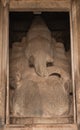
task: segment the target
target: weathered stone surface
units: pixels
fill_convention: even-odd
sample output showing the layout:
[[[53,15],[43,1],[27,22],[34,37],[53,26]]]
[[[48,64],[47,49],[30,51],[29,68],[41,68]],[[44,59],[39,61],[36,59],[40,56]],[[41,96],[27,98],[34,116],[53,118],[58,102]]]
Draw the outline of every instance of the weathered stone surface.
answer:
[[[51,46],[47,39],[45,39],[41,37],[36,37],[36,38],[32,40],[29,42],[28,41],[28,45],[26,49],[25,54],[29,62],[31,62],[32,65],[34,65],[36,72],[38,75],[43,76],[43,77],[48,75],[47,72],[46,67],[48,62],[53,62],[53,58],[51,56]]]
[[[63,43],[59,42],[56,42],[54,38],[53,38],[52,42],[53,42],[52,46],[53,48],[53,53],[54,61],[54,65],[58,67],[63,69],[70,74],[70,69],[71,71],[70,66],[70,56],[66,56],[68,55],[65,51],[65,49]]]
[[[28,45],[26,49],[25,54],[29,62],[31,62],[32,65],[34,65],[36,72],[38,75],[43,76],[43,77],[48,75],[47,72],[46,68],[47,62],[53,62],[53,60],[51,56],[51,49],[52,51],[51,44],[51,33],[46,25],[43,20],[39,17],[37,17],[33,22],[33,23],[27,35],[27,40],[28,44],[27,42]]]
[[[25,38],[23,38],[21,43],[17,43],[17,42],[13,44],[12,51],[11,49],[10,56],[10,86],[14,87],[12,88],[19,87],[21,86],[22,77],[25,72],[25,71],[28,66],[28,62],[26,58],[25,59],[24,50],[25,46],[24,42]]]
[[[9,91],[11,91],[11,96],[10,105],[11,113],[15,116],[36,117],[50,117],[68,115],[70,110],[70,99],[69,94],[71,85],[70,74],[70,67],[67,56],[66,56],[64,47],[63,43],[56,42],[56,40],[55,39],[51,37],[51,34],[45,23],[40,19],[38,20],[34,20],[34,21],[26,37],[24,37],[20,43],[14,43],[12,47],[10,61],[10,88],[14,89]]]
[[[9,0],[1,0],[2,3],[4,7],[8,4],[9,4]]]
[[[46,24],[41,18],[42,17],[36,17],[33,22],[27,34],[27,41],[29,41],[40,36],[41,37],[45,38],[46,39],[50,42],[51,42],[51,33]]]
[[[25,72],[26,69],[27,71],[27,67],[28,65],[27,60],[23,57],[18,57],[20,58],[13,59],[10,64],[10,85],[15,88],[15,87],[19,87],[21,84],[21,82],[20,82],[22,79],[22,77]]]
[[[69,114],[69,94],[67,90],[70,86],[67,85],[69,84],[66,84],[69,79],[68,78],[68,74],[67,76],[65,72],[64,74],[63,77],[59,77],[54,73],[60,74],[59,70],[57,68],[53,67],[52,68],[48,68],[49,75],[48,78],[42,78],[36,74],[34,70],[32,68],[32,74],[29,70],[28,72],[26,81],[24,78],[23,82],[22,87],[15,89],[15,92],[13,106],[13,115],[16,116],[36,117],[49,117],[60,116]],[[64,77],[65,74],[66,76],[66,80],[63,79]]]

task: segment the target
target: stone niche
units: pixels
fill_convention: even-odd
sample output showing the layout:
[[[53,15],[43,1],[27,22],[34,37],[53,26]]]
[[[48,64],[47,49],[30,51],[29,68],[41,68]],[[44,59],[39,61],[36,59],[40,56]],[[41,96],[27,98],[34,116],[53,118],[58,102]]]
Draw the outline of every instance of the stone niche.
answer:
[[[70,42],[70,24],[69,13],[67,12],[38,12],[36,15],[36,12],[11,12],[9,16],[10,16],[10,25],[9,48],[10,52],[9,57],[10,60],[9,65],[9,80],[10,98],[9,96],[10,102],[10,123],[13,124],[27,124],[28,121],[29,123],[30,124],[41,123],[45,124],[46,122],[51,123],[73,123],[73,90],[72,86],[71,65],[71,56],[70,51],[71,53]]]
[[[0,0],[0,130],[80,130],[80,87],[79,66],[79,52],[80,30],[80,0]]]

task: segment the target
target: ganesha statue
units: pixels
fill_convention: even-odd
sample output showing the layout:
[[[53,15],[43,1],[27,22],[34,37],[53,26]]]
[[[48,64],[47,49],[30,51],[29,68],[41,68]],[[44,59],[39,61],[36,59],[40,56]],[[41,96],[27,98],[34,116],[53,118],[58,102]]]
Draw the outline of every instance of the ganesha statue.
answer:
[[[69,115],[70,111],[70,101],[69,96],[71,84],[70,67],[67,56],[66,55],[63,43],[57,42],[51,35],[51,33],[45,22],[39,17],[38,17],[33,20],[31,27],[24,38],[23,37],[21,42],[15,42],[12,47],[10,58],[10,89],[14,90],[12,97],[10,108],[13,116],[30,117],[49,117],[62,116]]]

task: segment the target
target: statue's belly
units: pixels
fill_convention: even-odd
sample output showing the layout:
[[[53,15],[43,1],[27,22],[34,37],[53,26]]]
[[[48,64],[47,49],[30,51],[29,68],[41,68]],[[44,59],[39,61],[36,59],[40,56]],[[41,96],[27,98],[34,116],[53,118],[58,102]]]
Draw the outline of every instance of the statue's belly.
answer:
[[[14,97],[13,108],[13,115],[17,115],[29,117],[48,117],[61,116],[67,114],[68,114],[69,110],[69,98],[67,94],[67,93],[64,92],[61,82],[59,79],[54,77],[55,78],[50,79],[50,78],[45,81],[44,83],[44,81],[37,83],[39,82],[35,82],[31,80],[29,80],[25,82],[24,81],[23,87],[22,87],[18,89],[16,89]]]

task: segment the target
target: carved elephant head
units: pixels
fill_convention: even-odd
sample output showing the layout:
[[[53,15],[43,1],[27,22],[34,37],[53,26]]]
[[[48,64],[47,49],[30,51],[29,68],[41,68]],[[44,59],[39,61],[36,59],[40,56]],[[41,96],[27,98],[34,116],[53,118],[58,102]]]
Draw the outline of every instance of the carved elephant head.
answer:
[[[48,75],[47,68],[46,68],[48,63],[53,63],[53,59],[51,55],[52,50],[51,52],[51,46],[48,40],[44,38],[39,36],[40,37],[37,37],[34,39],[28,42],[28,45],[25,51],[25,54],[29,62],[29,64],[33,65],[37,74],[40,76],[44,77]]]

